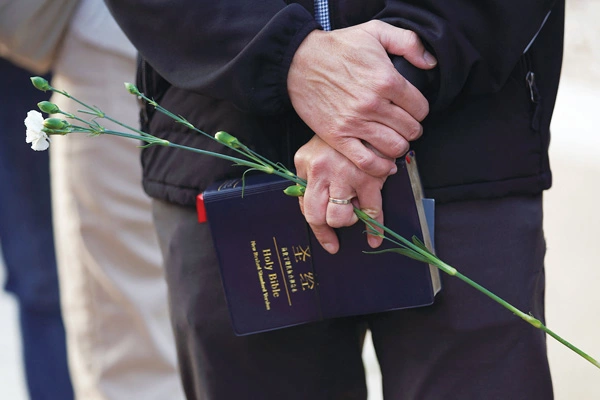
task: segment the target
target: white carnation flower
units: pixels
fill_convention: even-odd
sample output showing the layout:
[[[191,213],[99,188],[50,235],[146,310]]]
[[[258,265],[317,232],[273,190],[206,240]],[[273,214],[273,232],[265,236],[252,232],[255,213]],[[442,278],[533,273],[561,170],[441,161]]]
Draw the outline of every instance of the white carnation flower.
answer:
[[[49,146],[49,139],[46,133],[41,130],[44,128],[44,119],[41,113],[37,111],[33,110],[29,111],[25,120],[24,120],[26,128],[26,142],[32,144],[31,148],[36,151],[42,151],[46,150]]]

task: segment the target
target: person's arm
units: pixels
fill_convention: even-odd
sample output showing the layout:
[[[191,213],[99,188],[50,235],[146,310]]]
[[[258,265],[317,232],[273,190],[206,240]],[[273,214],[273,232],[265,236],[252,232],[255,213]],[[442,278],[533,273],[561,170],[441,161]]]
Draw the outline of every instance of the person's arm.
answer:
[[[351,204],[336,204],[328,201],[330,197],[345,200],[353,198],[353,204],[383,224],[381,189],[386,177],[395,172],[394,159],[408,151],[408,142],[419,137],[423,131],[420,122],[428,114],[428,103],[424,96],[397,71],[390,58],[390,54],[403,57],[417,67],[430,69],[435,66],[435,59],[426,51],[418,37],[412,32],[378,21],[371,22],[330,32],[315,31],[308,35],[296,52],[288,76],[288,91],[294,108],[298,114],[317,135],[296,153],[295,160],[298,175],[307,180],[306,192],[300,203],[302,210],[316,237],[327,251],[334,254],[340,246],[333,228],[351,225],[357,221]],[[381,237],[369,235],[369,244],[375,248],[381,244]]]
[[[287,86],[293,107],[303,121],[324,141],[349,159],[360,169],[375,177],[384,177],[393,172],[395,158],[402,156],[409,149],[409,142],[418,138],[422,132],[421,122],[429,112],[429,105],[424,96],[397,71],[390,58],[390,54],[400,56],[419,68],[430,69],[435,66],[435,60],[425,49],[422,43],[414,33],[379,21],[370,22],[329,32],[315,31],[308,35],[295,53],[288,75]]]
[[[111,12],[128,37],[144,58],[170,83],[181,88],[231,102],[242,110],[259,114],[274,114],[290,108],[286,83],[289,66],[296,49],[308,34],[319,27],[310,12],[297,3],[288,5],[282,0],[258,1],[234,1],[230,0],[208,1],[177,0],[166,2],[146,0],[106,0]]]
[[[374,18],[393,25],[416,32],[438,61],[436,85],[431,88],[430,105],[432,110],[442,109],[450,105],[459,94],[475,95],[485,93],[492,93],[501,89],[523,53],[540,29],[557,0],[522,1],[518,0],[454,0],[450,1],[428,0],[386,0],[385,8]]]
[[[175,0],[167,4],[145,0],[106,0],[118,23],[143,56],[162,76],[175,86],[229,101],[245,111],[261,114],[278,113],[290,106],[290,93],[301,93],[289,86],[291,76],[295,85],[304,86],[311,74],[296,56],[300,48],[310,58],[322,42],[307,40],[308,36],[319,39],[324,37],[315,32],[319,27],[309,11],[297,4],[286,5],[281,1],[244,2],[228,0],[215,2]],[[345,32],[325,33],[326,38],[334,38],[326,52],[319,51],[317,56],[334,61],[329,67],[334,76],[317,64],[317,72],[333,86],[357,79],[360,87],[340,89],[353,91],[363,99],[349,106],[356,114],[369,113],[384,103],[383,112],[375,111],[381,129],[366,129],[349,121],[340,123],[354,129],[342,133],[355,145],[350,147],[358,152],[350,155],[350,160],[378,178],[363,176],[378,187],[394,166],[392,158],[406,151],[406,141],[416,138],[421,132],[419,121],[427,114],[427,103],[423,96],[402,78],[393,68],[386,51],[405,56],[420,67],[432,68],[425,56],[424,49],[417,37],[404,30],[379,22],[373,22],[366,27],[354,27]],[[315,121],[323,120],[323,115],[310,112],[312,100],[320,100],[332,105],[350,103],[350,98],[339,98],[340,92],[325,90],[310,93],[295,104],[296,112],[302,103],[308,113],[315,115]],[[370,196],[361,195],[363,207],[375,207],[374,216],[381,221],[379,189]],[[376,57],[369,57],[361,48],[366,42],[352,39],[353,33],[369,41],[366,50],[373,49]],[[343,188],[356,181],[351,174],[344,174],[339,183]],[[323,172],[321,182],[328,182],[330,168],[314,169],[310,166],[310,171]],[[398,117],[402,122],[402,133],[389,128]],[[341,114],[332,108],[320,110],[330,117]],[[352,195],[364,193],[365,184],[350,191]],[[332,226],[347,224],[347,221],[335,222],[340,217],[333,214]],[[355,47],[335,46],[338,38]],[[376,147],[376,151],[367,150],[361,139]],[[371,120],[373,115],[355,115],[357,119]],[[343,138],[333,146],[347,149]],[[384,68],[385,74],[378,74],[372,67]],[[292,74],[292,58],[296,65],[298,74]],[[318,185],[314,178],[307,192]],[[336,76],[344,70],[347,74],[340,79]],[[363,89],[370,86],[374,89],[368,94]],[[371,83],[375,77],[379,81],[373,87]],[[348,56],[354,59],[355,63],[348,63]],[[321,230],[332,233],[325,225]],[[310,194],[308,211],[312,210]],[[366,175],[361,170],[353,175]],[[320,127],[321,134],[329,127]],[[399,107],[389,106],[394,101]]]
[[[427,71],[422,67],[420,73],[425,76],[421,81],[431,82],[424,90],[428,95],[432,109],[441,109],[451,105],[457,96],[467,94],[472,95],[494,92],[501,89],[524,52],[543,24],[555,1],[522,2],[514,0],[457,0],[449,1],[427,0],[387,0],[384,8],[375,18],[387,23],[416,33],[438,60],[437,68]],[[350,165],[339,172],[323,161],[317,152],[325,154],[327,149],[315,150],[315,146],[305,146],[296,154],[296,165],[301,176],[318,176],[319,180],[313,183],[318,190],[308,191],[303,202],[304,213],[322,244],[329,244],[333,250],[337,249],[337,239],[331,227],[348,225],[354,221],[349,213],[350,209],[327,202],[327,195],[320,193],[328,191],[334,197],[333,192],[359,196],[358,186],[354,183],[357,172]],[[379,200],[370,195],[368,204],[359,201],[358,207],[365,207],[378,219],[382,219]],[[320,136],[330,144],[327,132]],[[376,177],[366,178],[371,181],[370,186],[374,186]],[[378,242],[371,238],[369,243],[376,246]]]

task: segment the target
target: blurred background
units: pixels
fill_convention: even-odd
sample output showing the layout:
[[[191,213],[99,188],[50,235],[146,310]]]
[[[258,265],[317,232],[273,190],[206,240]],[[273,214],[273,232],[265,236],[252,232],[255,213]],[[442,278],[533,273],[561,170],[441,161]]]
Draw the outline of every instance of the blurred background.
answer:
[[[563,74],[553,121],[550,154],[554,178],[553,187],[545,195],[545,227],[548,251],[546,259],[547,297],[547,326],[594,357],[600,360],[600,343],[597,339],[600,331],[600,303],[595,295],[600,282],[600,216],[597,205],[600,192],[600,130],[597,126],[596,113],[600,113],[600,29],[595,20],[600,14],[600,0],[568,0]],[[600,371],[549,337],[549,353],[557,400],[585,400],[600,399]],[[25,387],[20,361],[21,348],[17,325],[17,315],[14,299],[0,291],[0,400],[26,400]],[[368,342],[364,352],[367,369],[370,393],[369,400],[381,400],[379,372],[372,347]],[[4,268],[0,268],[0,282],[4,281]]]

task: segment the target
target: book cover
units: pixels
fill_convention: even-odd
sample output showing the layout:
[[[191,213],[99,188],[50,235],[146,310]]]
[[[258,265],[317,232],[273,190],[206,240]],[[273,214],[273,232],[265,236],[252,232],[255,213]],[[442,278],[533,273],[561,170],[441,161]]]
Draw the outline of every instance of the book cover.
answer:
[[[373,254],[364,253],[372,250],[367,243],[364,223],[360,222],[351,227],[336,229],[340,242],[340,251],[334,255],[329,254],[320,246],[300,211],[297,199],[284,194],[283,190],[292,184],[287,180],[273,175],[253,175],[242,179],[223,182],[211,186],[199,198],[199,214],[206,213],[219,261],[222,280],[234,330],[237,335],[256,333],[332,318],[372,313],[430,305],[440,288],[439,271],[435,268],[395,253]],[[382,192],[385,222],[386,226],[409,239],[415,234],[432,250],[434,202],[430,199],[423,199],[414,154],[410,152],[398,165],[398,172],[387,179]],[[381,248],[390,247],[391,243],[384,241]]]

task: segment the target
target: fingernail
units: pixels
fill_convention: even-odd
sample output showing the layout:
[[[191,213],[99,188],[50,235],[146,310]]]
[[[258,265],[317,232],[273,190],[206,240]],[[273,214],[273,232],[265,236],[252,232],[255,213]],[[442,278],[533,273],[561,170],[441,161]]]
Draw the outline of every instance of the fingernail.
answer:
[[[388,176],[391,175],[395,174],[397,172],[398,168],[395,164],[394,167],[389,171]]]
[[[437,64],[437,60],[436,59],[431,53],[426,50],[424,51],[423,57],[426,63],[431,66],[435,66]]]

